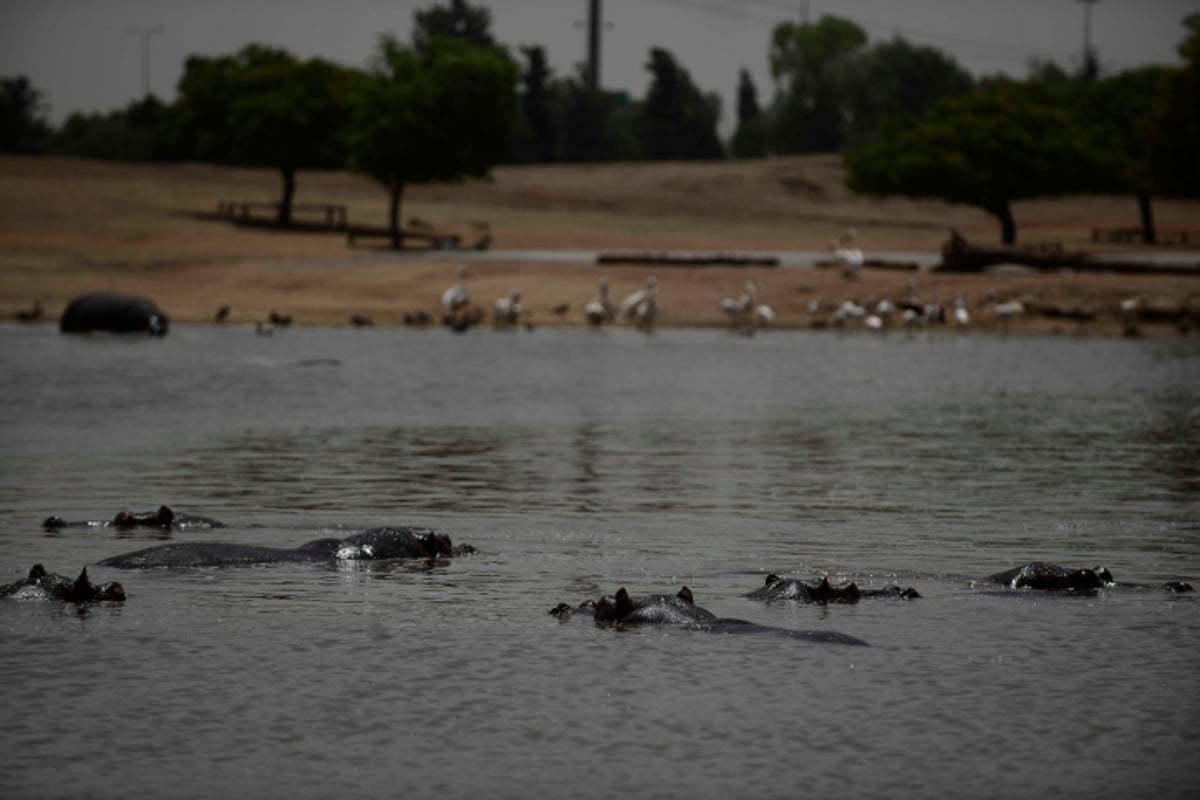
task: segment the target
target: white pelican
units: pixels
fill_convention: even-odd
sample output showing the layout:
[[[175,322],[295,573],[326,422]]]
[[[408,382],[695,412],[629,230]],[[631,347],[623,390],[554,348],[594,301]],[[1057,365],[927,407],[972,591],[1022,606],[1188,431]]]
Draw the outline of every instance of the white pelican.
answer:
[[[954,316],[956,323],[959,327],[965,327],[969,322],[969,311],[964,297],[961,292],[956,294],[954,302]]]
[[[831,244],[834,261],[842,267],[844,277],[848,279],[856,279],[861,272],[864,261],[863,253],[855,244],[857,236],[855,228],[849,228],[845,234]]]
[[[621,317],[626,319],[635,320],[641,316],[639,309],[649,301],[654,300],[657,292],[657,280],[655,276],[651,276],[646,279],[643,288],[626,297],[621,304],[619,311]]]
[[[895,308],[889,296],[885,296],[876,303],[875,313],[885,324],[892,318]]]
[[[1023,314],[1025,309],[1023,303],[1017,300],[1013,300],[995,304],[992,308],[992,313],[1003,321],[1003,330],[1007,334],[1010,320]]]
[[[719,307],[728,317],[731,325],[735,325],[740,322],[745,312],[745,307],[741,301],[730,296],[724,284],[719,284]]]
[[[747,314],[753,311],[754,320],[760,327],[769,327],[775,320],[775,314],[768,304],[758,302],[758,288],[754,283],[746,281],[746,291],[742,296],[743,305]]]
[[[599,326],[612,321],[616,313],[616,306],[609,294],[609,286],[607,278],[601,278],[599,284],[599,294],[597,298],[587,303],[583,308],[584,314],[589,323],[594,326]]]
[[[443,308],[448,314],[453,315],[463,309],[471,301],[465,280],[468,273],[466,267],[459,267],[457,271],[457,283],[444,291],[441,300]]]
[[[518,289],[511,289],[507,297],[497,299],[494,304],[494,324],[499,327],[516,324],[520,319],[523,311],[520,301],[523,293]]]

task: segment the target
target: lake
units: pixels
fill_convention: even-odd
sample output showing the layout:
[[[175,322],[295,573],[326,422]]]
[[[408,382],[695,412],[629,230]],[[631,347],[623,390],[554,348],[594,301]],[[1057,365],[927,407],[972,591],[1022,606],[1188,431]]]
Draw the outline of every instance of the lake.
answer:
[[[394,329],[293,329],[258,337],[249,327],[176,326],[165,339],[61,336],[53,326],[0,325],[0,584],[19,580],[35,562],[72,577],[86,564],[93,581],[120,580],[130,597],[122,605],[0,601],[1,795],[6,798],[250,796],[720,798],[789,793],[867,797],[945,794],[1190,798],[1196,789],[1200,703],[1200,598],[1159,588],[1168,579],[1200,584],[1200,341],[777,331],[746,339],[718,330],[496,332]],[[435,565],[377,562],[167,570],[115,570],[94,566],[102,558],[168,541],[229,541],[286,547],[384,524],[436,527],[479,553]],[[553,606],[615,593],[673,593],[685,584],[713,612],[790,630],[838,631],[869,641],[869,648],[662,628],[616,631],[548,615]],[[916,587],[922,598],[841,605],[763,604],[745,598],[767,575]],[[1110,569],[1118,581],[1151,584],[1082,596],[1002,590],[981,578],[1031,560]],[[42,529],[43,518],[103,519],[163,505],[226,522],[217,531]]]

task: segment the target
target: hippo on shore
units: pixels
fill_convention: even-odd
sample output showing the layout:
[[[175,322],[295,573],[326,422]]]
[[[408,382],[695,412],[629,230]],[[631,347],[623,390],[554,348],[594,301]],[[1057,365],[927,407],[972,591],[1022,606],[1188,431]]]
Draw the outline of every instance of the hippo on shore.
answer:
[[[168,330],[168,318],[154,302],[143,297],[110,291],[96,291],[78,296],[68,304],[60,320],[60,330],[64,333],[87,333],[95,331],[105,331],[119,333],[148,333],[155,336],[164,336]]]
[[[1033,562],[988,576],[987,582],[1000,584],[1009,588],[1092,593],[1099,589],[1116,587],[1149,588],[1139,584],[1118,584],[1107,567],[1097,566],[1091,569],[1074,569],[1043,562]],[[1170,581],[1161,585],[1168,591],[1177,593],[1190,592],[1193,588],[1189,583]]]
[[[744,596],[750,599],[765,601],[791,600],[800,602],[821,604],[838,603],[857,603],[861,598],[913,599],[922,596],[914,589],[892,585],[877,589],[861,589],[853,582],[833,587],[825,576],[818,584],[807,584],[799,580],[781,578],[773,573],[766,577],[765,585]]]
[[[26,577],[11,584],[0,586],[0,597],[20,600],[33,599],[55,599],[71,603],[81,604],[106,601],[121,602],[127,598],[122,585],[114,581],[95,586],[88,580],[86,566],[77,578],[73,580],[55,573],[47,573],[42,564],[34,564]]]
[[[163,505],[154,511],[140,512],[120,511],[111,521],[97,520],[69,521],[57,516],[52,516],[45,519],[42,524],[45,529],[50,530],[81,527],[88,528],[104,528],[111,527],[120,530],[126,530],[139,527],[182,530],[224,528],[224,523],[210,518],[174,512],[170,507]]]
[[[800,631],[765,626],[739,619],[721,618],[706,609],[695,605],[692,592],[685,585],[676,595],[651,595],[634,599],[622,586],[613,598],[602,596],[598,601],[588,601],[573,607],[563,602],[548,612],[562,620],[577,616],[588,616],[599,626],[626,629],[643,625],[676,626],[704,632],[726,634],[754,634],[796,639],[814,642],[864,646],[869,646],[865,641],[839,632],[810,630]]]
[[[242,565],[283,562],[315,562],[345,560],[440,559],[470,554],[476,551],[469,545],[453,545],[448,535],[423,528],[401,527],[386,527],[364,531],[342,539],[328,538],[314,540],[295,548],[281,548],[243,544],[202,542],[165,544],[107,558],[99,562],[100,566],[120,568],[199,567]]]

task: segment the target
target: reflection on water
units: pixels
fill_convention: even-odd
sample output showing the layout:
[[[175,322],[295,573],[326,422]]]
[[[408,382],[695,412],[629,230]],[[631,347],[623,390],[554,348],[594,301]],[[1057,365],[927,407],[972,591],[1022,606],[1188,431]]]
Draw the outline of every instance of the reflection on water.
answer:
[[[44,796],[45,775],[90,793],[291,795],[334,783],[371,796],[420,785],[427,794],[572,795],[745,796],[790,786],[862,796],[972,788],[989,797],[1040,786],[1089,786],[1089,796],[1186,795],[1200,686],[1186,665],[1200,643],[1200,603],[1150,590],[1028,601],[972,587],[971,580],[1034,558],[1110,567],[1121,581],[1200,580],[1200,350],[1195,343],[773,333],[748,340],[713,331],[499,334],[393,330],[295,330],[260,338],[243,328],[180,327],[163,341],[62,337],[48,328],[0,326],[0,508],[0,580],[15,580],[36,560],[62,573],[167,536],[288,546],[355,527],[397,523],[433,525],[480,549],[478,556],[441,564],[274,565],[254,568],[121,572],[129,603],[77,612],[26,604],[0,604],[2,703],[40,712],[11,717],[0,750],[0,795]],[[679,632],[620,633],[553,621],[547,609],[627,586],[635,593],[673,591],[685,583],[716,613],[785,628],[841,630],[875,645],[862,652]],[[921,601],[822,608],[746,601],[768,569],[804,579],[824,573],[871,588],[898,581],[919,588]],[[101,519],[162,504],[223,520],[229,528],[203,532],[40,530],[46,515]],[[88,734],[93,722],[122,730],[120,770],[109,743]]]

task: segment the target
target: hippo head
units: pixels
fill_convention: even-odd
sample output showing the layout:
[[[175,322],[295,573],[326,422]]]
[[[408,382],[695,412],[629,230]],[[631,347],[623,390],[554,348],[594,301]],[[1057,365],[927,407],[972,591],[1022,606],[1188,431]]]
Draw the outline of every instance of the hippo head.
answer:
[[[67,526],[67,522],[61,517],[55,515],[45,519],[42,524],[43,528],[50,530],[54,530],[63,528]]]
[[[174,523],[175,514],[168,506],[163,505],[155,512],[137,514],[126,511],[119,512],[113,520],[112,525],[117,528],[122,529],[138,526],[147,526],[169,528]]]

